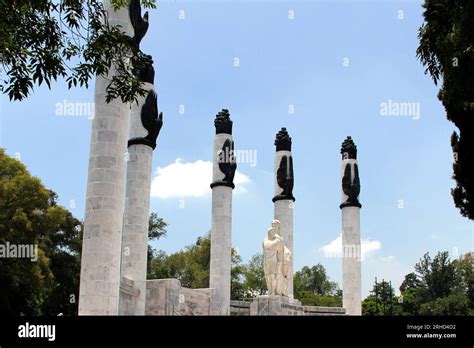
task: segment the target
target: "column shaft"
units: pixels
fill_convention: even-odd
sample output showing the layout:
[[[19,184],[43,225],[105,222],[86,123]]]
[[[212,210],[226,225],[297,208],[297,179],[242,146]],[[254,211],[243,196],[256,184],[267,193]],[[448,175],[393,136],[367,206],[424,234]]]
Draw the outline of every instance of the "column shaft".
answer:
[[[351,315],[361,315],[361,250],[360,227],[360,211],[361,205],[358,199],[360,192],[360,183],[357,159],[357,148],[350,136],[342,144],[341,151],[342,159],[341,170],[342,186],[341,195],[342,227],[342,251],[343,279],[342,283],[343,293],[343,306],[346,310],[346,314]]]
[[[212,191],[212,211],[211,234],[210,277],[210,288],[213,288],[214,294],[211,306],[211,315],[230,315],[231,271],[232,241],[232,191],[234,187],[233,180],[235,175],[236,167],[234,152],[234,143],[232,137],[232,122],[228,110],[224,109],[216,115],[215,123],[216,132],[213,150],[213,181],[211,185]]]
[[[125,155],[127,147],[129,116],[129,106],[118,99],[106,104],[106,88],[114,73],[113,67],[107,78],[100,76],[96,77],[95,94],[95,116],[92,122],[91,140],[84,226],[79,299],[79,315],[118,315],[118,308],[120,273],[120,262],[124,200],[125,172]],[[127,8],[116,11],[111,10],[110,4],[107,0],[104,5],[108,12],[110,25],[121,25],[126,34],[131,34],[131,26]]]
[[[212,303],[212,315],[230,315],[231,270],[231,234],[232,218],[231,214],[232,210],[232,187],[218,186],[213,188],[212,193],[212,214],[211,237],[211,253],[210,276],[210,288],[214,289],[214,297]]]

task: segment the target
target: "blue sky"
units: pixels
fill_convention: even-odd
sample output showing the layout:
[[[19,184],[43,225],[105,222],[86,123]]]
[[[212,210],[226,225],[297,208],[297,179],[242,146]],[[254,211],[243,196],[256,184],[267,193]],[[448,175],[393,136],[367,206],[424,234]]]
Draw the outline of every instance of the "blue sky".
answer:
[[[154,183],[151,208],[169,223],[168,236],[153,245],[168,252],[179,250],[210,230],[211,197],[206,184],[212,152],[215,114],[223,108],[229,109],[234,123],[235,148],[257,153],[257,164],[239,163],[240,180],[233,199],[233,243],[245,261],[261,250],[261,242],[272,218],[274,136],[281,127],[286,127],[292,137],[295,172],[294,249],[295,270],[320,262],[326,267],[332,279],[341,283],[341,259],[325,257],[322,247],[331,248],[341,232],[340,193],[340,143],[350,134],[357,144],[361,183],[361,234],[367,249],[362,265],[363,295],[367,295],[375,277],[391,280],[397,289],[404,276],[425,252],[450,251],[452,257],[473,250],[473,225],[459,215],[450,197],[452,153],[448,141],[454,127],[446,118],[442,106],[436,97],[437,89],[416,58],[417,31],[422,22],[420,1],[162,1],[150,14],[150,29],[142,44],[142,50],[154,56],[160,109],[164,114],[164,124],[153,159]],[[40,87],[26,102],[11,102],[3,95],[0,107],[0,144],[12,156],[18,155],[31,172],[59,195],[60,202],[81,219],[84,213],[90,133],[89,115],[57,116],[57,102],[92,102],[93,88],[68,90],[62,81],[55,84],[52,91]],[[381,105],[390,101],[397,103],[416,103],[420,108],[419,116],[381,116]],[[175,178],[184,178],[187,184],[181,187]]]

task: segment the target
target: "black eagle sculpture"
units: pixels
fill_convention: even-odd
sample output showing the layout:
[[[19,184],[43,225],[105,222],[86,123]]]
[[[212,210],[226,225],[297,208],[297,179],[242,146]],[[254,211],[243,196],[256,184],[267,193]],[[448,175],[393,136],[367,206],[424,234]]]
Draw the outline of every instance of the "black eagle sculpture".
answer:
[[[233,153],[234,153],[234,142],[229,139],[225,139],[221,152],[225,157],[225,161],[220,161],[218,165],[221,172],[225,175],[222,181],[228,183],[229,185],[233,185],[233,182],[237,165],[235,161]],[[232,154],[232,155],[227,158],[227,154]]]
[[[136,54],[140,49],[140,44],[143,38],[146,34],[148,30],[149,26],[149,19],[148,10],[142,18],[141,10],[142,12],[141,5],[141,0],[131,0],[129,7],[129,11],[131,23],[134,29],[134,36],[132,39],[133,48]]]
[[[144,137],[144,140],[148,142],[150,146],[154,149],[156,146],[156,140],[162,127],[163,123],[163,114],[160,112],[158,116],[157,95],[154,90],[150,90],[146,98],[141,110],[141,119],[143,127],[148,131],[148,135]]]
[[[294,184],[293,161],[292,156],[288,156],[284,155],[281,159],[277,173],[277,183],[279,187],[283,189],[280,195],[281,199],[294,199],[292,191]]]
[[[347,163],[344,170],[344,174],[342,180],[342,188],[344,195],[348,196],[347,201],[341,204],[341,208],[343,207],[352,206],[361,207],[358,197],[360,193],[360,183],[358,166],[355,162],[354,166],[354,178],[352,178],[351,165],[350,163]]]

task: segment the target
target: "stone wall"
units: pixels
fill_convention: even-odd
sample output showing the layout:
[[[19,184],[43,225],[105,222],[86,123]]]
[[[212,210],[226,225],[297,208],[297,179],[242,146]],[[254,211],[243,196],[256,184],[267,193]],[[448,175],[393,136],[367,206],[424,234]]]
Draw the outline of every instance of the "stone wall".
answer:
[[[207,315],[211,315],[211,309],[212,303],[211,294],[213,293],[213,289],[208,288],[204,289],[191,289],[182,287],[180,294],[180,304],[179,309],[180,315],[188,315],[192,316]]]
[[[182,287],[178,279],[160,279],[158,280],[147,280],[146,306],[145,311],[145,315],[178,315],[189,316],[210,315],[212,301],[213,289],[191,289]]]
[[[344,315],[347,313],[346,312],[345,308],[339,307],[333,307],[311,306],[303,306],[304,310],[304,315],[311,316],[332,316],[336,315],[337,316]]]
[[[212,301],[212,297],[214,293],[214,289],[209,288],[199,289],[191,289],[182,287],[178,279],[160,279],[158,280],[147,280],[146,306],[145,315],[152,315],[189,316],[201,316],[211,315]],[[230,301],[230,314],[236,316],[263,315],[288,315],[311,316],[345,315],[345,308],[337,307],[304,306],[297,300],[291,300],[290,298],[282,296],[259,296],[251,302],[243,301]],[[133,288],[133,282],[126,279],[122,278],[121,292],[127,296],[121,296],[126,300],[133,301],[131,288]],[[123,307],[127,308],[126,302]]]
[[[179,315],[179,297],[181,285],[177,279],[160,279],[158,280],[147,280],[146,285],[146,298],[145,315]]]
[[[345,315],[346,311],[344,308],[338,307],[303,306],[297,299],[291,300],[290,298],[282,296],[259,296],[250,303],[250,308],[249,315],[268,316],[280,315],[291,316],[317,316],[340,315]],[[246,315],[244,314],[235,314],[238,315]]]
[[[124,277],[121,277],[120,287],[119,306],[119,315],[136,315],[137,302],[140,294],[140,290],[136,286],[134,281]]]
[[[230,314],[233,316],[249,316],[250,314],[250,307],[251,303],[249,302],[243,301],[239,301],[231,300],[230,303]]]

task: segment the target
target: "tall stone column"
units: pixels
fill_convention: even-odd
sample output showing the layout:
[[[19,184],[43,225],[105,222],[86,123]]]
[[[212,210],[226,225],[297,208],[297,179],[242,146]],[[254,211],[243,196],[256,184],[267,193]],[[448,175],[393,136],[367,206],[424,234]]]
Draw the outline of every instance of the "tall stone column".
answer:
[[[95,116],[92,122],[91,139],[83,239],[79,301],[79,315],[117,315],[119,300],[120,266],[123,215],[124,209],[125,165],[125,155],[127,147],[129,118],[129,105],[122,103],[118,98],[106,104],[106,88],[115,72],[114,66],[107,76],[97,76],[95,88]],[[109,0],[103,2],[111,26],[120,25],[125,34],[132,36],[132,26],[130,21],[128,8],[124,8],[118,11],[113,11]]]
[[[289,250],[291,254],[290,261],[290,271],[288,289],[289,296],[293,296],[293,203],[295,199],[293,195],[294,178],[293,169],[293,162],[291,150],[292,141],[285,127],[283,128],[277,133],[275,143],[276,148],[275,159],[275,178],[274,183],[275,191],[275,195],[272,200],[274,204],[274,219],[280,221],[280,232],[286,246]]]
[[[141,52],[139,45],[146,32],[145,20],[141,16],[140,0],[133,0],[130,6],[130,16],[135,32],[134,39],[137,50],[136,54],[142,56],[146,63],[142,66],[135,69],[137,79],[143,82],[143,88],[148,92],[143,96],[139,96],[137,102],[131,104],[130,139],[128,143],[128,155],[122,247],[121,276],[133,281],[135,289],[140,290],[136,303],[126,303],[126,297],[121,293],[119,313],[127,315],[145,315],[146,277],[147,271],[148,233],[150,209],[150,197],[153,151],[156,146],[156,141],[163,123],[161,112],[158,116],[157,95],[153,84],[155,75],[152,57]]]
[[[343,143],[341,149],[342,159],[341,172],[342,182],[341,203],[340,207],[342,212],[342,237],[343,279],[342,283],[343,291],[343,306],[346,310],[346,314],[351,315],[361,315],[361,251],[360,228],[360,211],[361,205],[358,199],[360,191],[360,184],[357,160],[357,149],[351,137],[347,137]]]
[[[224,109],[218,113],[214,122],[216,130],[213,152],[213,181],[211,185],[212,191],[212,213],[211,236],[210,277],[210,288],[214,288],[214,296],[212,300],[211,315],[230,315],[231,270],[231,253],[232,201],[232,191],[235,186],[233,182],[235,173],[237,167],[234,154],[234,143],[232,137],[232,122],[228,110]]]
[[[121,273],[122,277],[133,280],[136,288],[140,291],[135,308],[133,312],[125,312],[126,306],[121,306],[119,314],[134,315],[145,315],[145,303],[148,247],[148,233],[150,209],[150,197],[153,150],[156,146],[156,139],[162,126],[162,114],[157,115],[157,97],[152,83],[146,82],[144,87],[148,92],[146,97],[139,98],[138,104],[134,103],[131,110],[131,116],[130,139],[128,145],[129,159],[127,169],[124,222],[123,231]]]

